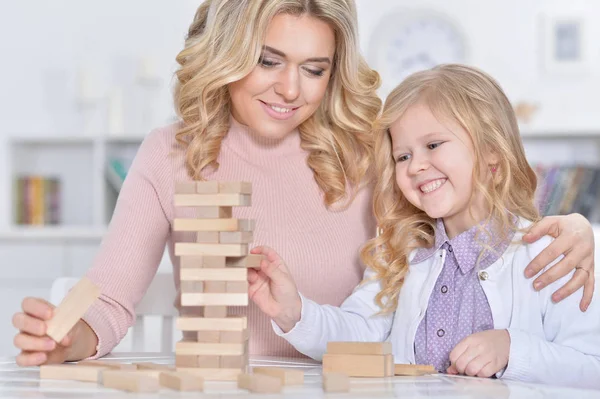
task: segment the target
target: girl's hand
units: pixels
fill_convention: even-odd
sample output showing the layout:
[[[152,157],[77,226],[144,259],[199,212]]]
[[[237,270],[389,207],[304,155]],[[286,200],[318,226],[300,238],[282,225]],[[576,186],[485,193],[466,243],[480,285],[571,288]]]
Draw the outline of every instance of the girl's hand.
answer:
[[[278,254],[271,248],[264,246],[259,246],[251,250],[251,254],[261,254],[266,257],[261,261],[260,270],[248,269],[249,295],[253,302],[266,314],[285,332],[289,332],[296,324],[300,320],[301,314],[301,299],[294,281],[285,264]]]
[[[594,253],[595,247],[593,230],[590,223],[581,214],[573,214],[565,216],[554,216],[546,217],[533,226],[523,238],[524,242],[531,243],[546,235],[550,235],[556,239],[537,256],[533,259],[525,270],[526,277],[532,277],[562,254],[566,255],[563,259],[545,272],[534,281],[534,289],[539,290],[576,269],[574,275],[568,283],[552,295],[552,301],[558,302],[584,286],[584,294],[580,304],[580,309],[585,312],[591,302],[595,285],[594,268]]]
[[[470,376],[487,377],[491,377],[507,366],[510,352],[510,336],[507,330],[488,330],[470,335],[457,344],[450,354],[451,365],[447,370],[447,374],[464,374]]]

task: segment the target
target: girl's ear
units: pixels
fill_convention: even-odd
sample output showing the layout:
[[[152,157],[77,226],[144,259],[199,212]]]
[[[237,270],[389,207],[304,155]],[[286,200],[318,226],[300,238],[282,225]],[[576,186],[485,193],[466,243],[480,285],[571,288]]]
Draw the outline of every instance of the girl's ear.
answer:
[[[490,151],[486,156],[485,161],[490,168],[495,167],[498,165],[500,157],[498,155],[495,151]]]

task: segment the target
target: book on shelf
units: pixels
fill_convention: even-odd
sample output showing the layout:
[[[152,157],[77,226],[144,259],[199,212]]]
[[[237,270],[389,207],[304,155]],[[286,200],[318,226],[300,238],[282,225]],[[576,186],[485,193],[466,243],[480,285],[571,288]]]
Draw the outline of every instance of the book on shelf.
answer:
[[[574,213],[579,213],[586,217],[591,223],[596,224],[600,223],[600,167],[578,166],[538,166],[534,167],[538,176],[537,205],[542,215],[554,215]]]
[[[14,182],[14,222],[18,225],[57,225],[61,223],[60,206],[61,182],[59,178],[36,175],[18,176]]]

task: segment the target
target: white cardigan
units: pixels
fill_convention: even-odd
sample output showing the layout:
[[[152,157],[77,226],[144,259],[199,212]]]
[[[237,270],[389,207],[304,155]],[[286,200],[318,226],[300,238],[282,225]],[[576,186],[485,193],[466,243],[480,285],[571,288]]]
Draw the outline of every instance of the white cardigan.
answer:
[[[538,292],[532,288],[533,279],[526,279],[523,271],[532,259],[551,243],[551,237],[545,237],[532,244],[512,244],[498,261],[485,269],[487,279],[479,280],[488,300],[492,312],[495,329],[508,329],[511,341],[508,367],[496,375],[500,378],[571,386],[600,388],[600,305],[596,296],[585,314],[579,310],[579,303],[583,289],[556,304],[552,302],[551,295],[569,280],[573,272]],[[292,330],[284,334],[276,324],[272,323],[275,332],[286,339],[300,352],[321,361],[328,341],[392,341],[395,363],[415,363],[414,342],[417,329],[426,312],[430,296],[444,264],[447,251],[440,249],[431,257],[417,264],[411,264],[400,295],[396,312],[384,316],[375,314],[381,309],[375,304],[374,298],[381,288],[379,281],[372,281],[358,286],[339,308],[328,305],[320,305],[302,296],[301,319]],[[367,270],[364,277],[369,278],[375,272]],[[520,239],[522,235],[516,234],[515,241]]]

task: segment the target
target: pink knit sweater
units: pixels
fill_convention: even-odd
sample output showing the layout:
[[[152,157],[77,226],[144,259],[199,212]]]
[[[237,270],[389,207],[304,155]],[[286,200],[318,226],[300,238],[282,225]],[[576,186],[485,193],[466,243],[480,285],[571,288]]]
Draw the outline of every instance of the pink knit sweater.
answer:
[[[340,305],[361,279],[363,270],[359,260],[359,248],[376,231],[371,209],[371,193],[366,189],[361,191],[350,207],[343,211],[328,211],[324,205],[322,195],[306,162],[308,153],[302,149],[297,131],[279,142],[254,136],[248,129],[234,121],[222,144],[218,170],[205,173],[208,180],[249,181],[253,186],[252,207],[234,209],[234,217],[256,219],[253,245],[269,245],[281,254],[304,295],[323,304]],[[166,244],[174,267],[174,284],[178,287],[179,259],[173,255],[174,242],[194,241],[193,233],[172,232],[171,228],[174,217],[193,217],[193,208],[173,208],[174,185],[175,181],[189,181],[184,164],[184,151],[175,140],[176,124],[152,131],[142,144],[124,182],[110,226],[88,276],[101,287],[102,296],[83,318],[100,338],[96,357],[105,355],[117,345],[135,320],[134,308],[144,295],[156,272]],[[250,354],[288,356],[301,356],[288,343],[273,333],[268,318],[251,302],[247,308],[231,308],[230,314],[247,314],[249,319],[250,345]],[[178,307],[178,299],[165,297],[164,301],[171,301]]]

